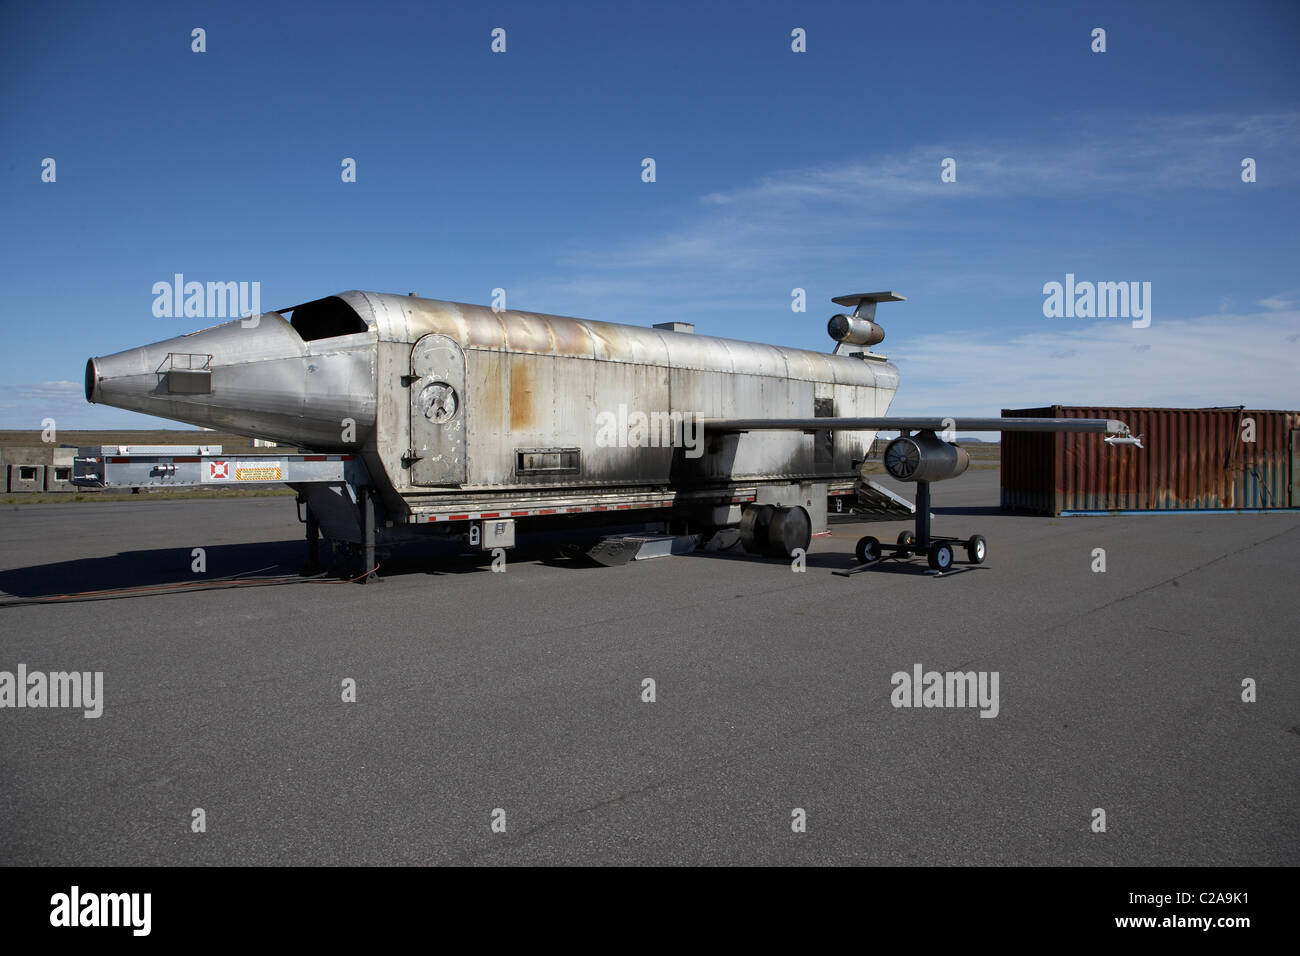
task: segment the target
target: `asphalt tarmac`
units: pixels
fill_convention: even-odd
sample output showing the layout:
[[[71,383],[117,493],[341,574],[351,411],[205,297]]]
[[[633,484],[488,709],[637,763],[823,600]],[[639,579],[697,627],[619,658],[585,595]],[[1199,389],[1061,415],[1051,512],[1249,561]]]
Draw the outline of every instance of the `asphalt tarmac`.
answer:
[[[1062,518],[999,514],[996,469],[935,486],[935,532],[987,536],[986,565],[937,578],[918,560],[839,578],[861,534],[892,540],[908,523],[834,521],[831,536],[816,539],[803,573],[779,561],[700,553],[601,569],[514,552],[504,574],[468,558],[399,568],[375,585],[314,583],[0,609],[0,672],[103,671],[102,717],[67,708],[0,708],[0,864],[969,864],[1300,864],[1300,713],[1297,591],[1300,515]],[[0,511],[0,591],[22,597],[298,568],[303,550],[292,501],[272,498],[33,505]],[[998,674],[996,707],[899,707],[894,676],[928,671]],[[205,548],[206,573],[192,572],[193,548]],[[1242,701],[1247,679],[1258,699]]]

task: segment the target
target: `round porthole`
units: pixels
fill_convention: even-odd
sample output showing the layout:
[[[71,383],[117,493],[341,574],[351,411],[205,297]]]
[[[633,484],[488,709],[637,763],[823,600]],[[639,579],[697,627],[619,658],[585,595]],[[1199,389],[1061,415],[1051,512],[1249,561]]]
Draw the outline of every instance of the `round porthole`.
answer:
[[[454,419],[459,407],[458,395],[452,386],[443,382],[435,382],[427,385],[421,390],[419,397],[419,405],[426,418],[437,424],[442,424]]]

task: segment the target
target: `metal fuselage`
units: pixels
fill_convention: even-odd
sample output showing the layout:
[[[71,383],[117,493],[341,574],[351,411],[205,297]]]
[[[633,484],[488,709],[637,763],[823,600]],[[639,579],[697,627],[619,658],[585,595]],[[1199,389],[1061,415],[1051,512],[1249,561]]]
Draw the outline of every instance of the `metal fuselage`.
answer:
[[[386,294],[348,292],[286,310],[243,319],[88,362],[85,375],[88,400],[324,452],[349,452],[362,456],[388,518],[403,521],[446,500],[475,501],[632,488],[685,490],[851,478],[875,435],[874,431],[754,432],[712,436],[692,455],[684,447],[666,447],[665,436],[628,435],[629,418],[669,414],[703,419],[882,416],[897,389],[898,373],[881,355],[835,355],[700,335]]]

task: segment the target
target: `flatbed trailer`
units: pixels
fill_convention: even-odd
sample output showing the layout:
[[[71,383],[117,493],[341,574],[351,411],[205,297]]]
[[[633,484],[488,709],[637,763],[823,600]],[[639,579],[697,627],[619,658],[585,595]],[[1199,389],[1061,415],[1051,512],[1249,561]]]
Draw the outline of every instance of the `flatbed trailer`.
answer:
[[[385,513],[362,456],[307,452],[227,455],[220,445],[190,445],[106,445],[81,447],[74,461],[72,482],[76,486],[101,489],[252,488],[285,485],[296,491],[299,517],[306,526],[308,572],[320,570],[319,541],[320,535],[354,546],[364,566],[362,580],[374,580],[377,548],[387,540],[422,538],[461,539],[468,550],[482,551],[514,547],[517,520],[538,532],[588,522],[611,526],[623,519],[674,534],[674,516],[714,512],[737,518],[742,507],[781,502],[793,493],[816,496],[802,502],[823,527],[826,513],[848,514],[861,500],[862,484],[846,477],[792,485],[787,481],[748,481],[711,489],[633,488],[547,489],[529,493],[508,490],[461,492],[454,489],[411,503],[408,514]]]
[[[104,489],[123,488],[152,490],[191,487],[209,488],[228,487],[250,488],[287,485],[298,492],[299,516],[307,530],[308,555],[304,571],[313,573],[320,568],[319,553],[320,522],[308,504],[307,490],[322,490],[348,502],[356,511],[361,531],[360,542],[367,568],[363,580],[371,578],[375,564],[376,519],[372,496],[367,491],[373,486],[363,461],[354,455],[308,453],[228,456],[220,445],[103,445],[80,447],[74,461],[72,483],[80,487]]]

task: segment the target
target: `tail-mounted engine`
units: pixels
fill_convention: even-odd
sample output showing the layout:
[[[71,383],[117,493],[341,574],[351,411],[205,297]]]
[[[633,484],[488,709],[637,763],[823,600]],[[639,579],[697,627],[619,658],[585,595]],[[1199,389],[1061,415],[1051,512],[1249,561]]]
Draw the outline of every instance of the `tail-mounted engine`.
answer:
[[[828,335],[838,343],[834,353],[839,355],[841,347],[858,346],[868,348],[881,342],[885,336],[885,330],[874,321],[877,302],[905,301],[904,297],[892,292],[874,292],[836,297],[831,300],[836,304],[854,308],[852,315],[840,314],[832,316],[828,323]]]

